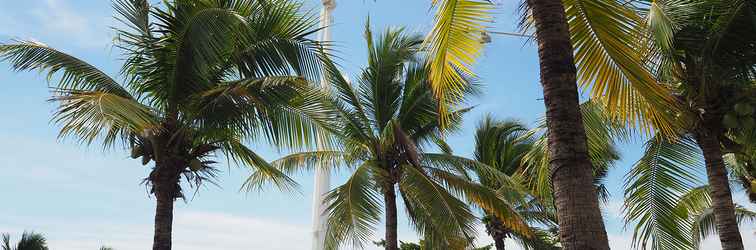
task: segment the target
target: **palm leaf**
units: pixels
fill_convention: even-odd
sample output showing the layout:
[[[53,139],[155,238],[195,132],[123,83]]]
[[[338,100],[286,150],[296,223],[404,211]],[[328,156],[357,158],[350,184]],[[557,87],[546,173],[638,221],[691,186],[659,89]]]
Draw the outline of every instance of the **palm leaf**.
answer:
[[[436,97],[441,104],[455,103],[462,99],[466,82],[465,78],[473,76],[472,66],[480,55],[483,48],[482,37],[487,23],[492,22],[492,14],[493,4],[485,0],[433,0],[433,5],[437,7],[437,11],[434,17],[434,24],[432,29],[425,39],[425,45],[430,56],[428,61],[430,69],[430,82]],[[446,104],[439,106],[442,115],[446,113]]]
[[[695,142],[688,137],[683,137],[679,140],[670,142],[660,137],[656,137],[647,143],[644,155],[636,164],[626,177],[625,184],[625,217],[626,221],[637,221],[634,232],[633,246],[643,245],[652,249],[693,249],[691,236],[687,233],[692,227],[691,223],[687,218],[687,211],[676,208],[683,195],[701,184],[700,171],[703,167],[702,155]]]
[[[61,103],[52,119],[61,126],[60,137],[75,136],[83,143],[89,144],[104,134],[104,146],[107,147],[113,144],[118,139],[124,139],[133,135],[145,135],[158,128],[158,119],[149,107],[143,105],[130,98],[106,92],[84,92],[65,90],[60,89],[52,100]]]
[[[329,216],[327,224],[325,245],[327,249],[337,249],[339,245],[349,243],[352,248],[361,248],[369,240],[375,225],[380,221],[381,209],[379,195],[370,176],[372,171],[377,171],[371,162],[366,162],[358,167],[346,183],[336,188],[328,194],[325,201],[328,205],[327,212]]]
[[[15,44],[0,44],[0,60],[9,62],[14,70],[19,71],[28,71],[32,70],[47,71],[47,75],[48,81],[52,81],[53,77],[60,72],[62,73],[56,88],[80,91],[96,91],[108,93],[126,98],[131,98],[131,94],[109,76],[93,66],[77,58],[54,49],[42,43],[29,41],[20,41]]]
[[[575,51],[575,59],[578,69],[578,81],[580,86],[590,90],[592,98],[605,106],[607,111],[615,118],[622,120],[628,125],[637,127],[646,132],[656,130],[668,135],[674,135],[676,121],[665,111],[680,109],[667,89],[660,84],[646,67],[643,60],[647,58],[645,54],[649,51],[647,43],[643,43],[644,35],[640,28],[643,21],[635,10],[619,1],[609,0],[566,0],[564,4],[572,41]]]

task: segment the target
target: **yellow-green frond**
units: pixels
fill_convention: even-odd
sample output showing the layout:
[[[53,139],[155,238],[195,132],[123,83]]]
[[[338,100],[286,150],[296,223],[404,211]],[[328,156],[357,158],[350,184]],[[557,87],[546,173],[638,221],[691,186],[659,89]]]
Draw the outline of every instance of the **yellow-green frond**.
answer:
[[[454,103],[460,101],[467,83],[464,79],[475,75],[472,70],[472,66],[480,55],[484,45],[480,42],[487,23],[492,22],[492,10],[494,6],[489,1],[481,0],[434,0],[433,5],[437,7],[433,28],[425,40],[425,45],[430,55],[429,65],[431,72],[431,83],[435,95],[441,104]],[[445,113],[445,104],[438,107]]]

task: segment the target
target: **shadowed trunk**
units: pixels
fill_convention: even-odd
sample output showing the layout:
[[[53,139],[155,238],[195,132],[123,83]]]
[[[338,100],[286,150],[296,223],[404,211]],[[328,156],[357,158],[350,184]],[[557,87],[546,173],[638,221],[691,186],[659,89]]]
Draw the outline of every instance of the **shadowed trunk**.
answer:
[[[157,204],[156,207],[154,231],[153,250],[170,250],[172,243],[172,229],[173,213],[174,199],[171,194],[161,193],[156,193]]]
[[[162,165],[152,172],[150,178],[153,183],[153,192],[157,200],[154,227],[153,250],[171,250],[172,246],[172,229],[174,202],[180,195],[180,190],[179,181],[181,168],[175,166],[184,166],[180,161],[169,161],[157,161],[155,165]]]
[[[708,181],[711,189],[710,193],[714,212],[714,216],[717,230],[723,250],[743,250],[744,248],[735,215],[735,207],[733,203],[727,173],[722,156],[719,139],[721,135],[718,128],[714,127],[709,129],[703,128],[699,129],[696,134],[696,139],[703,153],[706,166]]]
[[[602,250],[609,249],[607,237],[600,211],[596,192],[593,183],[592,166],[588,156],[585,133],[580,112],[576,79],[576,70],[570,36],[562,2],[558,0],[528,0],[535,23],[537,40],[539,47],[540,72],[543,89],[548,129],[548,140],[551,175],[560,230],[560,239],[564,250]]]
[[[491,236],[494,241],[495,248],[498,250],[505,250],[505,240],[507,236],[508,232],[507,228],[503,225],[499,219],[492,215],[487,215],[486,218],[488,219],[485,223],[486,228],[486,232]]]
[[[386,208],[386,219],[385,238],[386,242],[385,249],[388,250],[398,250],[397,225],[397,214],[396,195],[394,186],[394,184],[387,185],[384,196]]]

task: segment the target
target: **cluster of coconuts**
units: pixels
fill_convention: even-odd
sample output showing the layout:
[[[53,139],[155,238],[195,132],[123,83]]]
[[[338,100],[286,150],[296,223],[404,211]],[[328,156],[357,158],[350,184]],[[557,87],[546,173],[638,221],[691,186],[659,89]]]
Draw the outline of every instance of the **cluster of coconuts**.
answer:
[[[741,102],[734,105],[734,109],[725,114],[723,118],[723,123],[727,128],[734,129],[752,129],[756,127],[756,121],[753,117],[754,109],[749,103]]]
[[[132,147],[131,154],[131,158],[134,159],[139,158],[141,155],[142,159],[142,165],[147,165],[152,159],[150,152],[151,152],[151,146],[148,145],[150,144],[143,144],[141,145],[136,145]]]
[[[131,154],[131,158],[134,159],[142,157],[142,165],[148,164],[152,159],[150,152],[149,145],[145,144],[146,145],[136,145],[132,147]],[[194,158],[190,161],[189,166],[192,171],[198,171],[203,168],[203,164],[198,158]]]

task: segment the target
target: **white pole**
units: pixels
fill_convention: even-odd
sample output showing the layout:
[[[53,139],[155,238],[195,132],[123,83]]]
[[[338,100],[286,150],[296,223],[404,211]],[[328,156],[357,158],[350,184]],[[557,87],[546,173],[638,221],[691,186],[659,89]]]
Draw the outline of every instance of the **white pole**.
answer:
[[[326,210],[324,203],[325,194],[330,190],[330,171],[323,166],[316,168],[315,174],[313,199],[312,210],[312,250],[324,250],[325,230],[327,219],[325,212]],[[336,0],[322,0],[323,8],[321,12],[320,23],[319,41],[329,42],[331,38],[332,11],[336,6]],[[325,88],[329,87],[327,82],[324,78],[321,82],[321,87]]]

